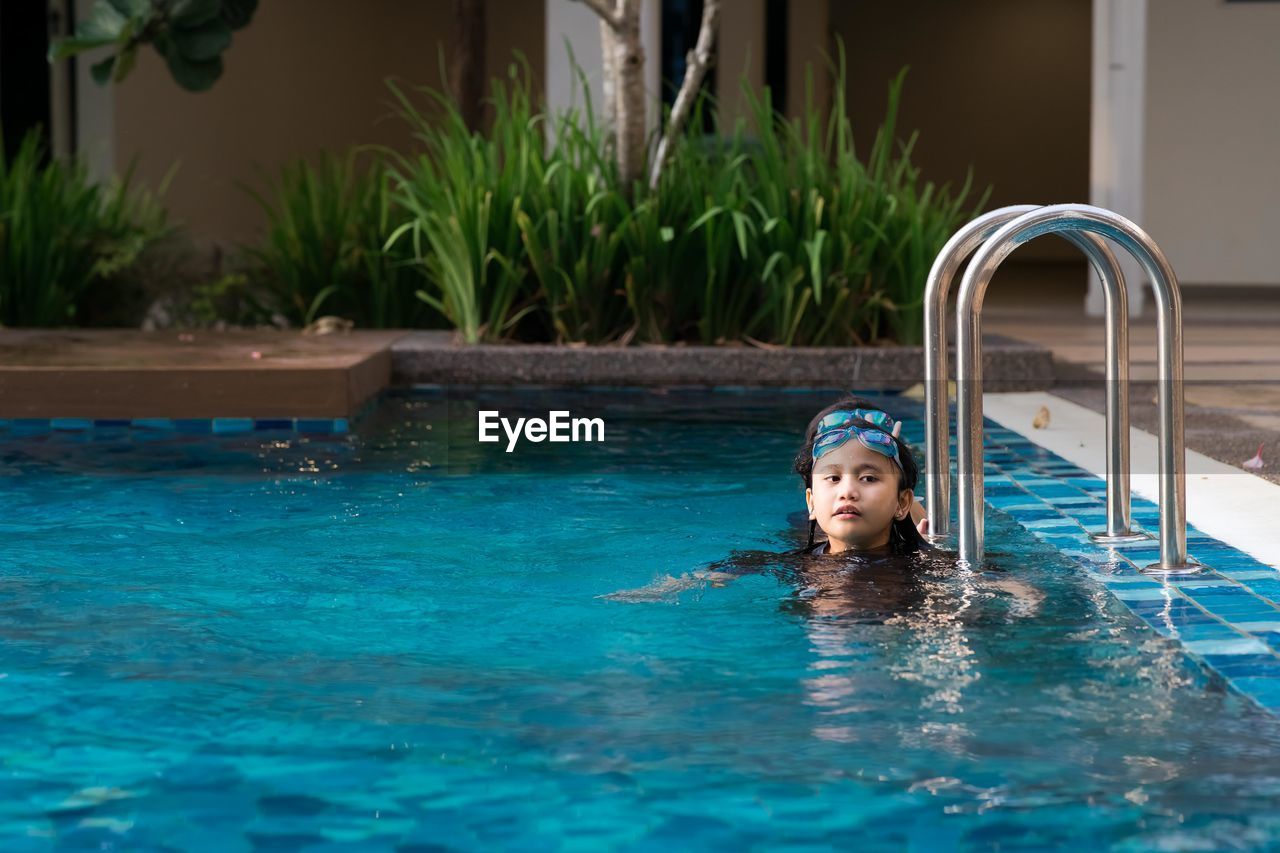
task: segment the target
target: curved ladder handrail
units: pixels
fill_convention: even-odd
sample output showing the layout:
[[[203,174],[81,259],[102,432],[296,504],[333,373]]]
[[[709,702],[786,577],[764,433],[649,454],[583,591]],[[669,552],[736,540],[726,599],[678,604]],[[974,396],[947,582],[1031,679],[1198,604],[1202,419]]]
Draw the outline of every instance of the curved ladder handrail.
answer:
[[[957,311],[957,374],[958,380],[957,441],[960,558],[975,566],[983,555],[983,451],[981,335],[981,309],[985,291],[997,268],[1018,245],[1046,233],[1087,232],[1111,239],[1130,253],[1142,266],[1152,282],[1158,309],[1158,324],[1160,561],[1146,568],[1170,573],[1196,571],[1187,561],[1185,519],[1185,452],[1183,422],[1183,358],[1181,334],[1181,302],[1176,276],[1157,244],[1135,223],[1111,211],[1089,205],[1069,204],[1044,207],[1026,214],[999,228],[975,254],[961,283]]]
[[[973,220],[954,234],[937,256],[927,279],[924,302],[926,397],[926,508],[931,542],[945,540],[950,532],[949,422],[947,400],[947,345],[945,329],[945,311],[951,284],[961,263],[1000,228],[1022,215],[1041,209],[1033,205],[1014,205],[994,210]],[[1066,232],[1061,235],[1084,252],[1099,275],[1106,298],[1106,418],[1107,498],[1106,531],[1093,537],[1102,542],[1123,542],[1146,537],[1132,532],[1129,471],[1129,412],[1126,391],[1129,377],[1128,320],[1127,294],[1122,270],[1105,241],[1092,233]]]

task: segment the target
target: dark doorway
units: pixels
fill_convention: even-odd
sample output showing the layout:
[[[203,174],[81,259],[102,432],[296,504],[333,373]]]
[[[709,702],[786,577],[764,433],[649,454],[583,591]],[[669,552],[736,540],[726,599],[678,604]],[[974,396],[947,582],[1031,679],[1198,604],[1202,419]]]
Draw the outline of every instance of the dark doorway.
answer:
[[[777,113],[785,116],[787,112],[788,66],[788,28],[789,6],[788,0],[766,0],[764,40],[765,44],[765,85],[769,88],[773,107]]]
[[[696,46],[703,8],[702,0],[662,0],[661,31],[661,72],[663,104],[668,110],[673,106],[686,70],[688,53]],[[714,92],[716,71],[714,64],[707,72],[701,87],[704,93]],[[703,130],[710,133],[713,129],[711,110],[706,110],[703,115]]]
[[[45,151],[49,151],[50,101],[50,69],[47,57],[49,42],[48,0],[3,0],[0,4],[0,116],[6,160],[13,156],[26,133],[33,128],[39,128]]]

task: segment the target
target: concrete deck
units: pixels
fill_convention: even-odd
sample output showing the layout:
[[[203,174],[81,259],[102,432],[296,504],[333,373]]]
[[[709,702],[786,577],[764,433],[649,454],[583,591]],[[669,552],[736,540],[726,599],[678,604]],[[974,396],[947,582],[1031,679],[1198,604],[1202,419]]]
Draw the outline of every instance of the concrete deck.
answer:
[[[1257,474],[1280,483],[1280,313],[1280,288],[1183,287],[1183,332],[1187,447],[1238,468],[1262,443],[1265,467]],[[1053,351],[1056,381],[1052,393],[1098,411],[1104,410],[1102,382],[1104,333],[1101,318],[1086,317],[1083,310],[1084,266],[1064,265],[1015,271],[1004,281],[994,281],[984,308],[984,331],[1043,345]],[[1156,322],[1154,301],[1148,298],[1142,316],[1130,319],[1131,417],[1133,426],[1150,431],[1155,429]]]
[[[124,330],[40,330],[0,329],[0,418],[228,418],[233,417],[348,418],[391,381],[390,345],[404,333],[372,331],[316,337],[269,330],[215,332],[147,332]]]

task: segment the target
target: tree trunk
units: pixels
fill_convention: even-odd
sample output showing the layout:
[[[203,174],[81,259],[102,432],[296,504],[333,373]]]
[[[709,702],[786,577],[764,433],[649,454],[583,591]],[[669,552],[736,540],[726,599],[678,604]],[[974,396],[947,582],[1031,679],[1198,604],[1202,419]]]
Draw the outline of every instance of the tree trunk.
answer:
[[[615,29],[614,69],[616,76],[616,156],[621,179],[628,194],[634,182],[643,180],[646,157],[646,101],[644,87],[644,51],[641,43],[640,16],[641,0],[620,0],[618,25]]]
[[[688,53],[685,73],[673,107],[666,131],[662,136],[653,160],[649,182],[651,189],[656,190],[659,184],[662,172],[674,141],[683,130],[700,91],[707,71],[714,58],[713,52],[720,10],[720,0],[704,0],[699,32],[695,47]]]
[[[454,42],[449,70],[451,90],[468,128],[474,131],[480,130],[484,119],[483,101],[485,78],[485,43],[486,39],[485,0],[453,0],[455,19]]]
[[[608,135],[609,141],[613,142],[616,129],[617,98],[616,73],[614,66],[616,51],[616,41],[612,24],[608,21],[602,18],[600,22],[600,33],[602,53],[602,103],[600,107],[600,120]]]

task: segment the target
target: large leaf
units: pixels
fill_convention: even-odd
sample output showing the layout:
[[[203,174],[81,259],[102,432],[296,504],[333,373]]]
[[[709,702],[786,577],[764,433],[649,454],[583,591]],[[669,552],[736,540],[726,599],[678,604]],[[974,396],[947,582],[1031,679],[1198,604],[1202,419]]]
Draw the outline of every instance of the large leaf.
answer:
[[[211,21],[219,18],[222,12],[222,0],[175,0],[171,8],[170,19],[175,28],[197,28]]]
[[[114,6],[104,0],[100,0],[94,4],[88,18],[77,29],[76,38],[83,40],[96,41],[102,43],[114,42],[120,38],[129,18]]]
[[[116,56],[112,55],[99,62],[93,64],[90,69],[90,73],[93,80],[100,85],[104,85],[112,79],[112,74],[116,61]]]
[[[252,18],[258,4],[258,0],[223,0],[222,7],[222,18],[232,30],[238,30],[248,25]]]
[[[193,61],[186,58],[174,46],[164,53],[170,72],[174,79],[181,87],[190,91],[204,91],[210,88],[222,73],[223,65],[220,57],[204,61]]]
[[[122,49],[118,56],[113,79],[117,83],[123,81],[133,68],[136,62],[138,47],[136,44],[132,44]]]
[[[113,7],[124,16],[138,20],[145,20],[152,16],[156,10],[155,6],[151,0],[107,0]]]
[[[199,63],[216,59],[231,45],[232,35],[230,27],[218,17],[197,28],[174,27],[171,33],[172,44],[187,61]]]

